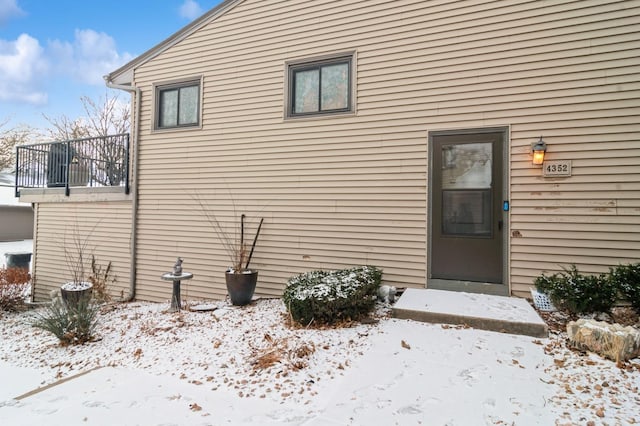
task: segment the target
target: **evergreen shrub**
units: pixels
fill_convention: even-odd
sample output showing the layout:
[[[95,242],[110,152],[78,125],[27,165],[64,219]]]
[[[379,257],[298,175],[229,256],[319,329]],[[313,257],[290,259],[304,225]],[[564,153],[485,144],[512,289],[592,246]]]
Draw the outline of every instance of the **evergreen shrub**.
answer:
[[[375,305],[378,290],[380,286],[383,271],[373,266],[359,266],[347,269],[332,271],[312,271],[291,278],[284,291],[283,299],[292,318],[296,321],[305,325],[314,322],[318,324],[333,324],[342,320],[355,320],[369,313]]]
[[[547,293],[556,307],[570,311],[575,314],[595,312],[609,312],[617,300],[618,290],[615,284],[605,275],[582,275],[574,264],[568,269],[563,268],[563,272],[557,273],[550,276],[541,275],[535,279],[534,284],[538,291]]]
[[[619,290],[622,295],[624,296],[640,314],[640,263],[620,265],[610,269],[609,278],[612,282]]]

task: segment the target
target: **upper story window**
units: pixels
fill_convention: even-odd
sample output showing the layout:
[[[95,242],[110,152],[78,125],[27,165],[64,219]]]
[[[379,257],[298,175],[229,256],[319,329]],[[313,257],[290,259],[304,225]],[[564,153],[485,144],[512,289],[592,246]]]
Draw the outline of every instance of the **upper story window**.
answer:
[[[155,129],[162,129],[199,126],[200,108],[200,90],[201,84],[200,80],[192,80],[192,81],[156,86],[156,118]]]
[[[289,95],[287,111],[287,117],[309,116],[308,115],[341,113],[353,111],[352,87],[353,75],[353,56],[348,55],[313,61],[288,64],[288,89]]]

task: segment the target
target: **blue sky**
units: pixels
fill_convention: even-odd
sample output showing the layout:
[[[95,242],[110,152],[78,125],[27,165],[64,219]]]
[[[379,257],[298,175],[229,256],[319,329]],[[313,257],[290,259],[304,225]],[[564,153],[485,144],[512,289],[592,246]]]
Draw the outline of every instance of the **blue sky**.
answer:
[[[97,100],[108,92],[101,77],[110,72],[159,43],[195,19],[221,2],[221,0],[114,0],[103,1],[83,0],[0,0],[0,124],[9,119],[8,127],[26,124],[40,129],[49,126],[42,114],[57,118],[63,114],[72,119],[79,117],[83,114],[80,96],[88,96]],[[128,101],[128,95],[123,92],[114,92],[120,99]]]

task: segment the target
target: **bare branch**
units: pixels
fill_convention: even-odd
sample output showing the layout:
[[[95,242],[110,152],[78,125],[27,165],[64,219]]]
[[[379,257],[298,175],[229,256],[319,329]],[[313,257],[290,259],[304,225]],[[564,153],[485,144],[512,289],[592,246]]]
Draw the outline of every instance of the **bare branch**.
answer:
[[[48,129],[48,133],[52,140],[60,141],[76,139],[88,137],[95,137],[126,133],[128,133],[130,128],[130,104],[127,102],[122,102],[117,95],[111,97],[107,91],[105,95],[100,97],[97,101],[87,96],[81,96],[80,99],[86,116],[72,119],[65,115],[61,115],[58,117],[51,117],[43,114],[44,118],[51,124],[52,128]]]
[[[86,126],[80,118],[73,120],[64,114],[58,117],[50,117],[43,113],[43,117],[51,124],[52,128],[47,129],[47,136],[54,141],[65,141],[87,137],[90,135]]]
[[[93,257],[93,248],[89,247],[90,240],[94,231],[101,221],[98,221],[83,238],[78,223],[74,223],[70,232],[67,228],[63,241],[64,253],[65,261],[72,278],[72,282],[76,284],[83,282],[87,280],[86,268],[86,264],[89,258]],[[71,232],[71,241],[67,241],[67,235]]]
[[[80,98],[85,112],[87,116],[87,128],[91,136],[105,136],[111,134],[115,134],[128,133],[130,128],[130,104],[120,101],[118,96],[109,97],[107,92],[105,96],[99,98],[98,102],[86,96]]]
[[[7,119],[5,122],[0,123],[0,171],[13,167],[15,163],[16,146],[31,142],[37,135],[36,130],[28,126],[19,126],[2,131],[1,128],[9,123]]]

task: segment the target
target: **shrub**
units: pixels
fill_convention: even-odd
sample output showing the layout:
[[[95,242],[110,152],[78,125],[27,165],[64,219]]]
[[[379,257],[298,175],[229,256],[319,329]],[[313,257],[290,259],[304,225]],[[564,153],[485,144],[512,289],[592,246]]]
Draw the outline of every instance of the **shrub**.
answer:
[[[306,324],[313,322],[321,324],[332,324],[342,320],[357,319],[369,313],[375,305],[377,292],[381,281],[382,271],[375,267],[361,266],[348,269],[333,271],[313,271],[293,277],[288,282],[283,295],[283,299],[293,319],[299,323]]]
[[[111,272],[112,263],[109,261],[105,267],[98,263],[94,255],[91,255],[91,268],[92,272],[88,279],[92,286],[93,297],[99,302],[108,302],[112,299],[109,293],[109,286],[115,282],[116,278],[110,276]]]
[[[0,310],[7,311],[15,311],[20,309],[24,306],[25,298],[28,293],[30,285],[30,275],[27,269],[11,267],[12,268],[0,268]]]
[[[620,265],[613,268],[610,268],[609,279],[629,301],[636,310],[640,313],[640,263]]]
[[[574,264],[568,269],[563,268],[563,272],[548,276],[542,275],[536,278],[534,283],[538,291],[546,292],[556,306],[574,313],[607,312],[612,308],[617,299],[617,287],[604,275],[581,275]]]
[[[33,327],[39,328],[55,335],[63,346],[74,344],[83,344],[92,340],[98,323],[98,308],[87,301],[83,300],[74,305],[55,302],[46,307],[43,312],[37,312],[34,316],[31,323]]]
[[[535,278],[534,283],[535,287],[539,292],[548,294],[551,298],[551,294],[557,285],[558,286],[561,279],[560,273],[556,273],[550,276],[547,276],[543,274]]]

